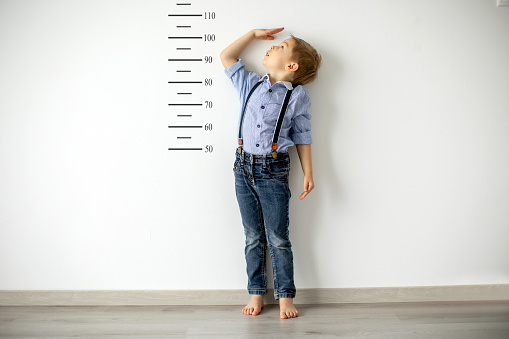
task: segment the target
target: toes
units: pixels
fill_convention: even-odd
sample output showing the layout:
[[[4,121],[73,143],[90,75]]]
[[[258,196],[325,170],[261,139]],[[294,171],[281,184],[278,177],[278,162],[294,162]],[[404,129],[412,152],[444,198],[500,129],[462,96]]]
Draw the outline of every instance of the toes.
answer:
[[[261,309],[263,309],[263,305],[261,308],[251,307],[247,307],[246,305],[246,307],[242,309],[242,313],[248,315],[257,315],[261,313]]]
[[[254,308],[244,308],[242,311],[243,314],[250,315],[255,314]]]
[[[299,315],[298,311],[284,311],[280,312],[280,318],[283,319],[294,318],[299,316]]]

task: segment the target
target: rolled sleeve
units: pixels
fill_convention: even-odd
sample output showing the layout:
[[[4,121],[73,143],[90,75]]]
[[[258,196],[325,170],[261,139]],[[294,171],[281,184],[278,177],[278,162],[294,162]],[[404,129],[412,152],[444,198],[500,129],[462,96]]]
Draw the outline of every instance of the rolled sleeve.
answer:
[[[225,74],[231,79],[243,66],[245,72],[245,67],[241,59],[237,59],[239,60],[235,64],[231,65],[228,69],[225,70]],[[242,74],[239,74],[239,77],[242,78]]]
[[[253,86],[254,82],[258,81],[260,77],[256,72],[250,71],[247,70],[241,59],[238,59],[238,61],[227,69],[225,70],[225,74],[229,77],[232,83],[239,93],[241,100],[243,99],[249,89]]]
[[[312,144],[311,125],[311,115],[308,111],[310,106],[311,106],[310,97],[307,91],[302,86],[298,86],[301,92],[296,98],[293,109],[294,111],[293,119],[293,123],[290,136],[294,144]]]

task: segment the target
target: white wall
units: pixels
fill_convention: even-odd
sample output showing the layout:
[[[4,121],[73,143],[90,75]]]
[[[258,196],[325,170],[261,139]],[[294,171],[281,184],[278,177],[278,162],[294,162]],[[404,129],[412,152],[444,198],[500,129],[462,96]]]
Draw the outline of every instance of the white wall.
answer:
[[[509,45],[509,8],[496,8],[496,0],[417,1],[413,0],[329,1],[259,1],[255,7],[250,2],[193,0],[191,8],[182,9],[167,1],[10,1],[0,3],[0,289],[240,289],[246,286],[243,250],[244,236],[235,197],[232,170],[238,109],[237,97],[217,58],[223,48],[251,28],[286,26],[286,31],[311,42],[322,54],[324,62],[318,81],[308,87],[312,97],[313,159],[316,190],[300,202],[302,174],[296,151],[292,150],[291,238],[293,243],[297,287],[407,286],[509,283]],[[212,111],[199,111],[193,119],[201,123],[213,122],[213,132],[195,134],[195,145],[213,144],[213,153],[167,151],[182,142],[166,126],[181,122],[166,104],[177,97],[166,81],[180,77],[167,59],[175,55],[174,44],[166,38],[177,30],[167,13],[215,11],[216,20],[197,19],[191,31],[196,34],[215,33],[215,43],[195,43],[194,53],[214,56],[213,65],[199,65],[196,74],[211,76],[214,86],[198,90],[194,99],[215,101]],[[264,74],[260,61],[270,42],[256,41],[242,56],[248,66]]]

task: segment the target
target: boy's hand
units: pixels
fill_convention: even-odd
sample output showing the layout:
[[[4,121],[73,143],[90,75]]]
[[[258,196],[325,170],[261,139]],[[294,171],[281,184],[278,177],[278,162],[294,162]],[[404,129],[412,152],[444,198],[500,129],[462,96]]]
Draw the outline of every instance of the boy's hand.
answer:
[[[256,38],[263,40],[274,40],[273,34],[276,34],[284,30],[284,27],[280,28],[268,29],[254,29],[253,31]]]
[[[304,186],[304,191],[300,196],[300,200],[304,199],[304,198],[307,194],[311,192],[311,191],[314,187],[314,184],[312,176],[304,176],[303,182]]]
[[[237,62],[238,58],[240,54],[251,41],[256,38],[264,40],[274,40],[273,34],[281,32],[285,28],[275,28],[273,29],[255,29],[251,30],[243,36],[238,39],[231,44],[220,53],[220,58],[223,65],[225,69],[227,69]]]

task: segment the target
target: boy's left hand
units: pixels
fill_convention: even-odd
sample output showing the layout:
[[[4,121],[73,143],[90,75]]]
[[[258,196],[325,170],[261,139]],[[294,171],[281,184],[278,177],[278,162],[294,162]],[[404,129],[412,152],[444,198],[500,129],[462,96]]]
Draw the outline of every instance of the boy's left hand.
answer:
[[[312,176],[304,176],[303,183],[304,191],[300,196],[300,200],[304,199],[304,198],[307,194],[311,192],[311,191],[314,187],[314,184]]]

